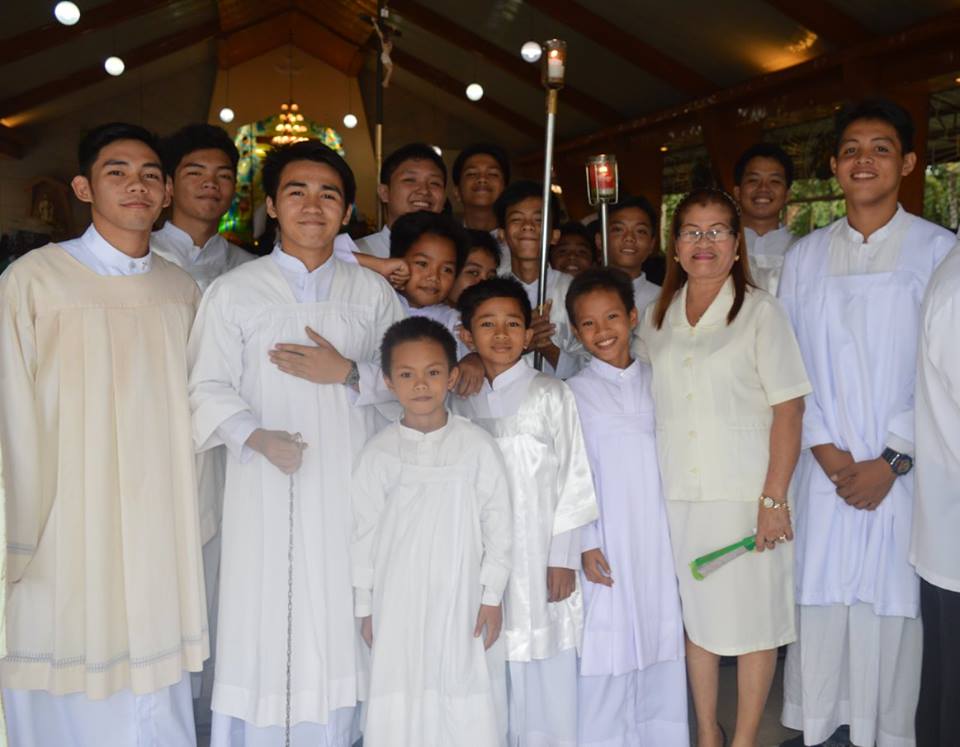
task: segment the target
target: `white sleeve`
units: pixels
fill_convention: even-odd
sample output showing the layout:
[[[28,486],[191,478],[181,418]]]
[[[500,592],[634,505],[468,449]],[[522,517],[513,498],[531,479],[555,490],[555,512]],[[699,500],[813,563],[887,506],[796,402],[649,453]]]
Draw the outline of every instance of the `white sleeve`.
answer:
[[[381,516],[386,504],[386,494],[376,467],[376,453],[373,449],[365,448],[358,459],[353,471],[351,498],[353,514],[353,529],[351,545],[351,576],[355,594],[354,612],[357,617],[370,616],[372,609],[372,594],[374,579],[374,542]]]
[[[482,588],[482,605],[499,605],[508,580],[511,567],[512,529],[512,508],[506,471],[501,454],[494,443],[488,443],[488,448],[481,451],[481,458],[478,466],[477,485],[483,554],[480,571],[480,581]]]

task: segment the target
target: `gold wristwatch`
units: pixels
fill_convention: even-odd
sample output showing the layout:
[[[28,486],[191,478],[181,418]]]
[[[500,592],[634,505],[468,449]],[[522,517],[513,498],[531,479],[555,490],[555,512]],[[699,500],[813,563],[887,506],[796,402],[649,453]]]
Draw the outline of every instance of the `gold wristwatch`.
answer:
[[[761,496],[758,501],[762,507],[770,509],[776,509],[789,508],[786,500],[779,502],[774,498],[767,496]]]

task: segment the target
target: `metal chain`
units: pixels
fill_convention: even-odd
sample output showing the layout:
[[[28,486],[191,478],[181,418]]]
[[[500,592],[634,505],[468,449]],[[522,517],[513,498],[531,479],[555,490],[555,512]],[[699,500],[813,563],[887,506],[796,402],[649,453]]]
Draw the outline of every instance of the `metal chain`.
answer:
[[[285,702],[284,743],[285,747],[291,747],[291,707],[292,685],[292,639],[293,617],[293,567],[294,545],[294,506],[295,484],[294,472],[289,477],[288,516],[288,546],[287,603],[286,660],[285,683]],[[296,445],[300,446],[302,439],[298,432],[293,438]]]

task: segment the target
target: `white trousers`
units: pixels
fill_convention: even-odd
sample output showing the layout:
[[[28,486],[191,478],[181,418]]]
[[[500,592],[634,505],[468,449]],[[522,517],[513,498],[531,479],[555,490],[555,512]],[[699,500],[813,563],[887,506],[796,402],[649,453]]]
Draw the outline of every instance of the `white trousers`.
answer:
[[[508,747],[575,747],[577,743],[578,687],[577,660],[575,649],[568,649],[548,659],[520,662],[508,661],[507,695],[508,701]]]
[[[849,724],[852,744],[862,747],[912,747],[916,744],[914,718],[919,696],[922,648],[922,627],[920,619],[876,615],[869,604],[798,607],[798,641],[788,647],[784,679],[784,702],[781,721],[785,726],[803,731],[805,745],[814,745],[824,741],[841,725]]]
[[[189,675],[185,675],[178,683],[146,695],[135,695],[129,690],[120,691],[105,699],[91,700],[83,693],[55,695],[39,690],[3,689],[3,695],[8,723],[9,744],[14,747],[196,747],[196,742]]]
[[[673,661],[660,662],[644,669],[616,676],[581,676],[579,680],[579,746],[588,747],[689,747],[688,703],[686,682],[685,659]]]
[[[359,737],[359,723],[360,709],[355,707],[337,709],[329,713],[327,724],[304,722],[293,725],[291,729],[291,747],[350,747]],[[285,728],[278,726],[258,727],[243,720],[213,711],[210,747],[284,747]]]

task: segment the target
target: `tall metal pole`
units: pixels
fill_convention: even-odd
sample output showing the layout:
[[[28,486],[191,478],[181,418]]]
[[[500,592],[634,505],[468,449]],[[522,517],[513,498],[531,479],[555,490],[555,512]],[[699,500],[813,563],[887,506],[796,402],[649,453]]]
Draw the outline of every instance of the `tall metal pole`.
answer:
[[[538,311],[543,312],[546,300],[548,264],[551,220],[552,172],[558,91],[552,88],[547,90],[546,109],[546,132],[543,185],[543,200],[540,253],[540,272],[538,280]],[[543,366],[543,356],[541,352],[537,351],[534,358],[535,367],[542,372]]]
[[[601,202],[601,225],[602,247],[602,252],[603,264],[605,267],[609,265],[608,240],[608,206],[607,202]]]
[[[545,41],[542,71],[542,79],[546,89],[546,131],[544,161],[543,194],[540,255],[540,271],[538,281],[538,310],[542,313],[546,302],[549,247],[551,233],[551,207],[553,160],[558,94],[564,83],[566,60],[566,43],[557,39]],[[543,354],[536,350],[534,358],[534,364],[538,371],[543,369]]]

